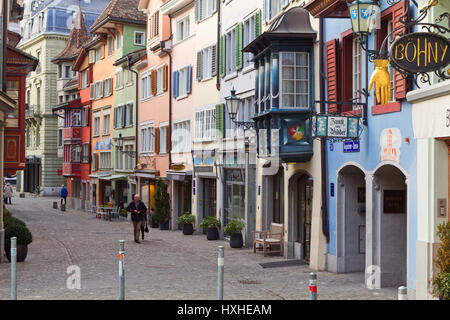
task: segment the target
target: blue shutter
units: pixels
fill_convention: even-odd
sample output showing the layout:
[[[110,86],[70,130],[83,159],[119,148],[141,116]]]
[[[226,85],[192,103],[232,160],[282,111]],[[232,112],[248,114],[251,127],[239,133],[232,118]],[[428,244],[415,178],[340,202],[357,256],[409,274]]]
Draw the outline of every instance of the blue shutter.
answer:
[[[189,94],[191,93],[192,74],[192,67],[189,65],[187,68],[187,84],[186,93]]]
[[[179,95],[179,73],[178,71],[174,71],[173,74],[173,98],[177,98]]]

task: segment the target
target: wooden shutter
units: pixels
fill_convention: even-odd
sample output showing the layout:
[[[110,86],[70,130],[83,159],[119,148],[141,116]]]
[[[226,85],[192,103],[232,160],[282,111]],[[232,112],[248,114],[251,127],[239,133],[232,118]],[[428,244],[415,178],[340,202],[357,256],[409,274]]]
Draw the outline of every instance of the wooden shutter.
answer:
[[[166,64],[163,68],[163,90],[165,93],[168,89],[168,67]]]
[[[338,101],[338,55],[339,39],[334,39],[329,41],[325,43],[326,57],[326,62],[327,84],[327,101]],[[338,112],[338,104],[328,104],[328,113],[334,113]]]
[[[211,75],[214,76],[217,74],[217,45],[213,45],[211,48],[212,52],[211,57],[212,61],[211,66]]]
[[[202,69],[203,69],[202,65],[202,61],[203,55],[202,51],[198,51],[197,54],[197,77],[196,77],[198,81],[202,80]]]
[[[187,76],[186,93],[189,94],[191,93],[192,85],[192,67],[189,65],[186,70],[187,73],[186,78]]]
[[[179,87],[178,89],[179,83],[179,73],[178,71],[174,71],[173,74],[173,98],[177,98],[179,95]]]
[[[159,154],[160,148],[160,132],[159,128],[154,128],[154,140],[155,138],[154,147],[154,152],[157,154]]]
[[[394,73],[394,95],[396,100],[406,99],[407,87],[407,80],[403,78],[403,77],[399,72],[395,70]],[[393,7],[392,19],[393,23],[393,30],[401,27],[404,25],[398,19],[405,13],[406,9],[409,9],[407,1],[402,1]],[[405,34],[407,32],[406,28],[401,28],[393,33],[393,38],[401,34]]]
[[[242,69],[243,65],[242,49],[243,31],[243,25],[244,24],[240,23],[236,26],[235,33],[235,69],[238,70]]]
[[[155,96],[156,96],[157,90],[157,74],[156,70],[152,70],[151,75],[151,87],[152,95]]]
[[[166,153],[170,153],[171,151],[171,134],[169,130],[169,126],[167,126],[166,129]]]
[[[261,33],[261,10],[260,10],[255,13],[254,22],[254,26],[255,38],[257,38]]]
[[[219,75],[222,77],[224,77],[226,73],[225,70],[225,60],[226,62],[225,55],[225,46],[226,44],[225,37],[223,34],[220,38],[219,49]]]

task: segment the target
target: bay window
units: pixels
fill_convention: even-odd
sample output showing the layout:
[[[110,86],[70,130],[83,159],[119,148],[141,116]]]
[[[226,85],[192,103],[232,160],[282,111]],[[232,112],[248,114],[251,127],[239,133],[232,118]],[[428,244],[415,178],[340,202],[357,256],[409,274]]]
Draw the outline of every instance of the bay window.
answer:
[[[305,52],[280,52],[281,68],[280,78],[281,88],[281,101],[280,108],[305,108],[309,107],[309,93],[310,89],[309,78],[309,54]]]

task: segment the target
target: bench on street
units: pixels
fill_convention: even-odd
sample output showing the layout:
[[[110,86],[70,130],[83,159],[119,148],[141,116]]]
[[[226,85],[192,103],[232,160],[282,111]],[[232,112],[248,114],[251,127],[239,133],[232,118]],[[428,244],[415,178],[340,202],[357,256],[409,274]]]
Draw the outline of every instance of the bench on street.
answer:
[[[257,245],[261,245],[265,256],[266,256],[268,252],[279,253],[283,255],[284,230],[284,225],[276,223],[271,223],[269,230],[260,231],[256,231],[252,232],[253,236],[253,249],[256,254]],[[274,249],[273,246],[279,247],[278,249]]]

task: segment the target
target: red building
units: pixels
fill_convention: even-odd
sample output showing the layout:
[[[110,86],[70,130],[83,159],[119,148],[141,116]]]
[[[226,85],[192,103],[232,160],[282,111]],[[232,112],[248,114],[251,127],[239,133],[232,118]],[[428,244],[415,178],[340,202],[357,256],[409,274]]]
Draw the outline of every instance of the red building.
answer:
[[[8,40],[6,60],[6,73],[5,77],[6,83],[6,92],[9,97],[16,101],[15,109],[7,115],[4,142],[4,175],[9,177],[17,175],[17,171],[25,170],[25,130],[26,102],[26,90],[25,83],[27,74],[35,70],[38,64],[38,60],[34,57],[16,48],[15,47],[20,40],[20,35],[13,32],[8,32]]]
[[[63,133],[63,160],[62,175],[67,178],[66,183],[68,191],[68,205],[75,209],[85,209],[89,202],[90,198],[90,184],[89,180],[90,168],[89,147],[90,149],[90,110],[89,89],[85,90],[83,77],[85,73],[81,72],[77,69],[72,68],[77,59],[84,43],[88,40],[86,24],[80,9],[77,22],[71,32],[66,46],[64,50],[51,61],[58,65],[58,81],[57,85],[59,100],[59,104],[53,108],[53,112],[59,116],[64,118]]]

